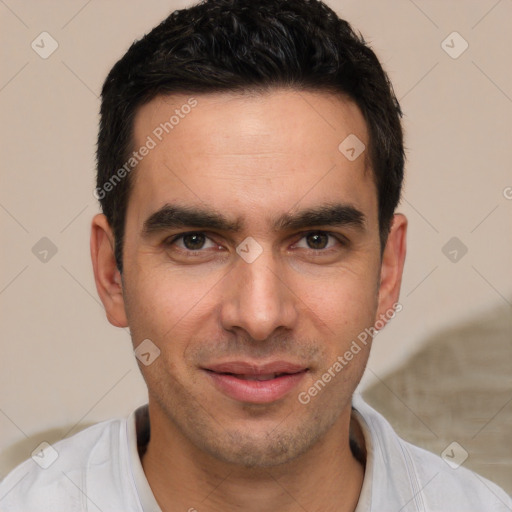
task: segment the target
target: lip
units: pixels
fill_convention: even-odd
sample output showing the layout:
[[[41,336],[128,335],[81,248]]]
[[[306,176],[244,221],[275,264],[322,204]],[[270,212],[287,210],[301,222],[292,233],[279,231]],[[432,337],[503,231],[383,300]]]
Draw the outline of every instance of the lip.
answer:
[[[231,361],[210,365],[203,369],[215,388],[227,396],[239,402],[258,404],[264,404],[274,402],[284,397],[296,387],[307,373],[308,369],[304,366],[285,361],[275,361],[261,364],[244,361]],[[255,379],[260,376],[268,376],[272,374],[279,374],[268,380],[245,380],[242,376]]]

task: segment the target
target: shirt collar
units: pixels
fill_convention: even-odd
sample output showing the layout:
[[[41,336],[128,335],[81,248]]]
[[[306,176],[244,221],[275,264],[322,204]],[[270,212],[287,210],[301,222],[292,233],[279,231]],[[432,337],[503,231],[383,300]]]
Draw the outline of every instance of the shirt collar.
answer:
[[[150,430],[148,408],[147,404],[140,407],[133,412],[128,419],[127,426],[128,450],[134,482],[143,512],[162,512],[154,496],[143,469],[139,453],[143,454],[150,436]]]

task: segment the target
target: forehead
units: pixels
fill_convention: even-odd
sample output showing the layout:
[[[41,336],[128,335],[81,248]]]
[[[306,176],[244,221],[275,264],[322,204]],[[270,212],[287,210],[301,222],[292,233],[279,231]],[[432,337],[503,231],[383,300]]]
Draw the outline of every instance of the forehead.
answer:
[[[167,203],[208,206],[237,218],[244,214],[261,216],[270,212],[284,212],[295,206],[310,207],[318,203],[342,201],[352,204],[363,210],[375,210],[376,194],[367,150],[354,159],[354,152],[368,146],[368,132],[363,116],[355,104],[342,96],[319,92],[278,90],[259,94],[212,94],[159,96],[139,109],[134,122],[134,150],[150,147],[136,167],[129,208],[136,207],[140,216],[146,216]]]

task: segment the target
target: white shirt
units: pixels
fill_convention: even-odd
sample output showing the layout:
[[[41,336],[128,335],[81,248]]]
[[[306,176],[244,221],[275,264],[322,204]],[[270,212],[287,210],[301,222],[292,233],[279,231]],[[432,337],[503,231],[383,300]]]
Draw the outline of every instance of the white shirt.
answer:
[[[111,420],[97,424],[36,454],[13,470],[0,484],[0,512],[161,512],[143,471],[137,448],[137,435],[144,438],[144,425],[148,427],[147,407],[141,407],[132,413],[128,419]],[[363,486],[356,512],[512,512],[512,499],[496,485],[461,466],[455,470],[441,458],[400,439],[386,420],[356,395],[353,400],[354,414],[361,426],[365,438],[367,457]]]

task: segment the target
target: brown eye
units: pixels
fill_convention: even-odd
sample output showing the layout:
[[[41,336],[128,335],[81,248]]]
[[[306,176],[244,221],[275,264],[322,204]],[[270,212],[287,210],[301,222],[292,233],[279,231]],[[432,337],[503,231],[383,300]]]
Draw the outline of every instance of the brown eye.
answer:
[[[328,244],[329,240],[329,235],[325,233],[321,232],[317,232],[315,233],[311,233],[306,236],[307,243],[309,248],[318,250],[326,248]]]
[[[306,250],[311,256],[325,256],[340,252],[348,247],[349,242],[342,234],[335,234],[325,231],[317,230],[303,233],[299,241],[294,244],[294,249]]]
[[[202,232],[189,232],[187,233],[183,233],[165,241],[165,245],[169,247],[175,246],[181,250],[186,251],[191,253],[200,251],[203,252],[207,249],[212,249],[219,246]]]
[[[206,238],[204,234],[200,233],[190,233],[192,234],[187,234],[182,237],[184,247],[189,250],[200,250],[203,246],[205,242]]]

